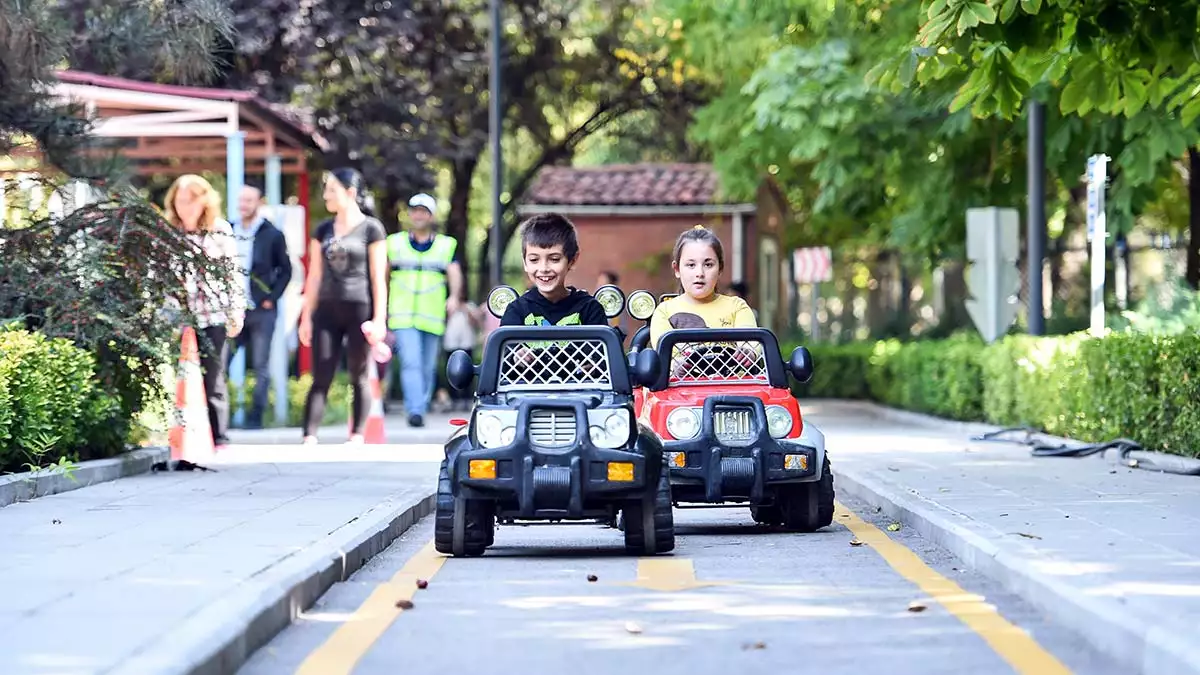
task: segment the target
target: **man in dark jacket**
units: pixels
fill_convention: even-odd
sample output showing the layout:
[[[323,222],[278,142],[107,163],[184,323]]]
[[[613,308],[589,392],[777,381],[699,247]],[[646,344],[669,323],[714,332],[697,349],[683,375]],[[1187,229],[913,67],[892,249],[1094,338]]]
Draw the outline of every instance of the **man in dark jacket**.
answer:
[[[237,350],[249,345],[249,357],[256,380],[246,428],[261,428],[269,387],[269,363],[270,351],[278,313],[277,304],[291,280],[292,266],[284,234],[261,215],[262,193],[256,186],[246,185],[241,192],[238,204],[241,221],[234,229],[247,298],[247,311],[243,329],[236,339],[235,348],[229,352],[231,361]]]

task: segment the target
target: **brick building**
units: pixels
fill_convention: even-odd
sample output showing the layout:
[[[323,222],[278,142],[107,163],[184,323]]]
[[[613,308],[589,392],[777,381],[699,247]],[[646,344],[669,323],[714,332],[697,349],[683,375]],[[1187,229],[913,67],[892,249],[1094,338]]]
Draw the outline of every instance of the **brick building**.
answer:
[[[787,203],[772,180],[763,181],[753,203],[737,203],[721,200],[717,174],[709,164],[638,164],[589,167],[547,167],[540,172],[518,209],[522,217],[548,212],[563,213],[576,224],[582,253],[571,279],[580,287],[592,289],[601,270],[616,270],[625,293],[644,288],[657,294],[678,291],[670,263],[673,245],[680,232],[700,223],[712,228],[724,245],[726,261],[721,285],[743,280],[749,290],[749,303],[758,311],[760,324],[779,333],[792,327],[787,312],[790,283],[785,269],[790,257],[783,252],[780,240],[788,216]]]

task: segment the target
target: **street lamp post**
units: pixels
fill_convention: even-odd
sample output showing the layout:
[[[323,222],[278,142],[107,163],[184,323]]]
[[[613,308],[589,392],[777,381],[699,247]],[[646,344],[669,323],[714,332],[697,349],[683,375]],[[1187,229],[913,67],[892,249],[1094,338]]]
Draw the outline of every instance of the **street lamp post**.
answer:
[[[501,221],[502,207],[501,202],[502,180],[501,133],[501,107],[500,103],[501,89],[501,29],[500,0],[490,0],[491,24],[491,46],[489,130],[490,134],[492,161],[492,223],[490,239],[493,257],[491,273],[493,288],[502,282],[503,247],[501,240]]]

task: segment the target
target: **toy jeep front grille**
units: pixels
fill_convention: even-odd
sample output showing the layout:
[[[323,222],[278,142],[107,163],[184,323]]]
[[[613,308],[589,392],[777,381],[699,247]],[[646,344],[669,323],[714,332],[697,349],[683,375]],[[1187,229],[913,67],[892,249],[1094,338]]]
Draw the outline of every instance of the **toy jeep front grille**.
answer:
[[[503,344],[498,371],[497,391],[563,389],[591,388],[596,389],[612,389],[612,384],[609,357],[606,344],[601,339],[572,339],[568,340],[508,340]]]
[[[689,342],[674,343],[672,350],[668,383],[672,385],[724,383],[729,382],[740,384],[769,384],[769,376],[763,343],[756,341],[716,342]]]
[[[570,410],[544,409],[535,409],[530,413],[529,432],[529,438],[532,443],[543,446],[558,447],[570,445],[575,441],[577,431],[576,418],[574,412]]]
[[[749,441],[754,439],[757,435],[756,425],[751,410],[745,407],[719,407],[714,410],[713,426],[714,432],[720,441],[727,442]]]

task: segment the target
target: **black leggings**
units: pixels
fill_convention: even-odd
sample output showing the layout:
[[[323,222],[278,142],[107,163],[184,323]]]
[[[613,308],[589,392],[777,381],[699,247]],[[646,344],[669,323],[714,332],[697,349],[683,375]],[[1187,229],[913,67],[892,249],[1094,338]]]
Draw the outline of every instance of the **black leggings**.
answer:
[[[321,302],[313,314],[312,340],[313,354],[313,382],[306,401],[303,432],[305,436],[315,436],[324,415],[328,391],[340,362],[344,339],[347,347],[347,367],[353,388],[352,433],[362,434],[370,399],[368,364],[370,357],[370,349],[360,325],[372,317],[372,307],[366,303]]]

